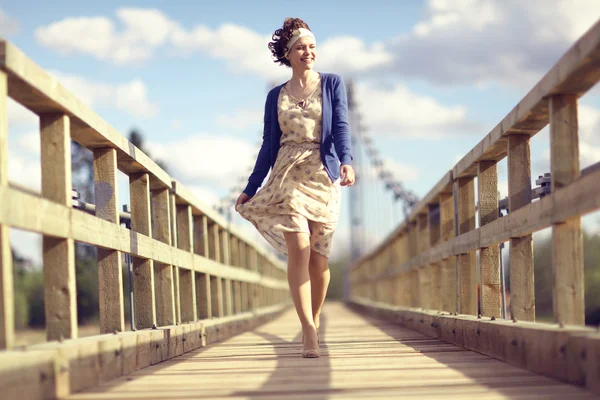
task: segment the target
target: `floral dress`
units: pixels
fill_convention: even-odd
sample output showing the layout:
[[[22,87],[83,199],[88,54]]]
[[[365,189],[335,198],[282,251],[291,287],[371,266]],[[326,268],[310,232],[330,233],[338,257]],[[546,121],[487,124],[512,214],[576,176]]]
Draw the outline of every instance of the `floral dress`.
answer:
[[[340,181],[332,182],[323,165],[320,154],[322,109],[322,90],[320,81],[301,107],[298,102],[287,90],[285,86],[281,89],[278,99],[278,120],[282,133],[277,159],[266,184],[246,203],[236,207],[241,216],[251,222],[268,242],[278,251],[287,255],[287,247],[284,237],[284,232],[304,232],[310,235],[311,250],[329,258],[333,235],[339,218],[341,194]]]

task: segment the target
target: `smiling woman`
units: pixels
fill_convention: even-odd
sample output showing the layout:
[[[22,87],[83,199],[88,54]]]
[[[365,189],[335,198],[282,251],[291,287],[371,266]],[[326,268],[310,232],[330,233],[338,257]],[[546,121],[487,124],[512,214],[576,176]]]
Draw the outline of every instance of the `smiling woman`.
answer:
[[[314,67],[317,56],[316,38],[304,21],[298,18],[287,18],[282,27],[274,32],[269,46],[275,62],[292,68],[292,76],[289,81],[272,89],[268,94],[265,107],[263,143],[247,186],[237,200],[236,208],[242,217],[250,221],[271,245],[288,257],[288,280],[293,300],[302,325],[304,346],[301,356],[313,358],[319,357],[318,329],[320,316],[330,279],[328,263],[333,235],[339,218],[341,199],[341,186],[353,186],[354,180],[348,123],[348,108],[344,83],[338,75],[315,72]],[[272,169],[267,185],[257,192],[267,174]]]

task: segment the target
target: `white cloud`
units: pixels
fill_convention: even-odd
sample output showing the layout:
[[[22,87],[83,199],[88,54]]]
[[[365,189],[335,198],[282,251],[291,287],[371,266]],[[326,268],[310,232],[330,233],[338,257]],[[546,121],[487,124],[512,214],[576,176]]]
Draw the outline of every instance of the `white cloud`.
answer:
[[[219,203],[219,197],[217,193],[214,189],[209,186],[205,186],[200,184],[190,184],[185,186],[200,202],[208,207],[211,207]]]
[[[40,135],[39,131],[34,131],[32,132],[28,132],[17,136],[17,144],[20,150],[21,150],[32,156],[40,156]]]
[[[24,157],[17,153],[13,152],[9,153],[8,176],[9,180],[18,184],[37,191],[41,191],[41,169],[39,160],[34,160]]]
[[[224,60],[230,70],[235,73],[249,72],[266,79],[278,82],[289,77],[291,70],[274,63],[267,45],[271,39],[271,33],[260,33],[243,26],[227,23],[215,29],[202,25],[198,25],[188,30],[182,27],[180,23],[171,19],[162,12],[156,9],[122,8],[117,11],[118,22],[104,16],[92,17],[71,17],[36,29],[36,38],[42,44],[63,54],[84,54],[117,64],[139,63],[148,60],[158,47],[169,44],[175,52],[186,54],[201,52],[217,59]],[[320,69],[335,71],[341,74],[359,72],[388,63],[393,58],[381,42],[368,45],[358,38],[350,36],[328,38],[318,44],[323,54],[318,56]]]
[[[233,72],[252,72],[264,78],[278,81],[288,78],[290,74],[290,70],[273,62],[271,53],[267,46],[271,38],[270,34],[260,34],[242,26],[231,24],[225,24],[214,30],[200,25],[189,31],[179,29],[174,32],[172,41],[176,48],[184,52],[203,51],[216,58],[226,60],[229,67]],[[381,43],[375,43],[368,47],[360,38],[349,36],[326,38],[322,43],[318,40],[317,55],[318,69],[326,71],[335,71],[340,74],[350,74],[364,71],[375,66],[386,64],[392,58]]]
[[[199,185],[203,186],[212,185],[227,189],[237,184],[240,178],[248,179],[247,170],[250,165],[254,163],[258,149],[245,141],[228,137],[205,135],[193,135],[173,143],[160,143],[150,142],[148,146],[151,154],[159,159],[169,159],[169,168],[173,170],[173,176],[185,185]]]
[[[411,181],[415,181],[419,179],[420,175],[419,169],[414,166],[398,161],[387,158],[384,161],[384,165],[386,169],[390,171],[395,179],[402,182]]]
[[[414,26],[413,31],[386,42],[387,50],[396,56],[391,70],[406,76],[421,78],[440,84],[483,84],[492,81],[528,88],[534,85],[572,44],[578,38],[595,23],[600,12],[600,2],[593,0],[580,0],[575,7],[570,0],[556,0],[549,7],[546,0],[515,1],[493,0],[430,0],[427,5],[426,18]]]
[[[8,126],[9,130],[18,129],[30,129],[34,127],[39,126],[39,118],[38,116],[10,98],[8,98],[7,105],[7,114]]]
[[[15,33],[19,30],[19,24],[17,20],[10,16],[0,8],[0,36],[7,36],[11,35]]]
[[[81,77],[57,72],[52,72],[62,84],[71,91],[82,101],[90,107],[99,106],[105,106],[112,107],[126,112],[135,117],[144,118],[151,118],[158,115],[159,109],[158,104],[151,102],[148,98],[148,91],[144,82],[139,79],[135,79],[129,82],[114,85],[106,83],[90,81]]]
[[[165,43],[169,35],[175,28],[175,24],[159,10],[153,9],[122,8],[116,11],[120,24],[106,17],[71,17],[36,29],[35,34],[36,38],[40,43],[65,55],[74,54],[87,54],[104,61],[108,61],[118,64],[128,64],[141,62],[150,58],[155,48]],[[116,25],[122,25],[122,29],[118,29]]]
[[[238,109],[234,114],[218,114],[216,117],[216,126],[222,129],[245,130],[252,128],[260,129],[263,122],[263,110]]]
[[[416,137],[424,139],[438,139],[444,136],[460,133],[471,132],[478,128],[478,124],[468,120],[466,114],[466,109],[461,106],[446,107],[432,98],[418,95],[409,91],[405,86],[398,84],[390,88],[383,88],[375,87],[365,84],[357,84],[356,89],[356,95],[360,100],[360,110],[366,124],[375,135],[388,135],[404,137]]]

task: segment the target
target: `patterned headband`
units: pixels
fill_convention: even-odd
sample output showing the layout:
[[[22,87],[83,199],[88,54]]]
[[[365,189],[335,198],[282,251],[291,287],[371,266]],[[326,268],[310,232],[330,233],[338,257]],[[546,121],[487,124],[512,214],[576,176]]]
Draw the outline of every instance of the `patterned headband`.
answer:
[[[299,28],[293,32],[292,36],[289,40],[287,44],[287,49],[288,49],[285,54],[285,57],[287,57],[292,48],[292,47],[296,41],[302,37],[311,37],[316,41],[314,34],[309,30],[304,28]]]

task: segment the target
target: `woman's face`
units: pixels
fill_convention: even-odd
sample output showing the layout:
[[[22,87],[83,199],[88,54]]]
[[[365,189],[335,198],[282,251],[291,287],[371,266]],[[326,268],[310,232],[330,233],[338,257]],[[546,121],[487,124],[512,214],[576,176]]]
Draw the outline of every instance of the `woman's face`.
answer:
[[[288,55],[288,59],[295,70],[309,70],[313,68],[316,58],[316,45],[315,41],[312,37],[306,36],[297,40],[293,45]]]

